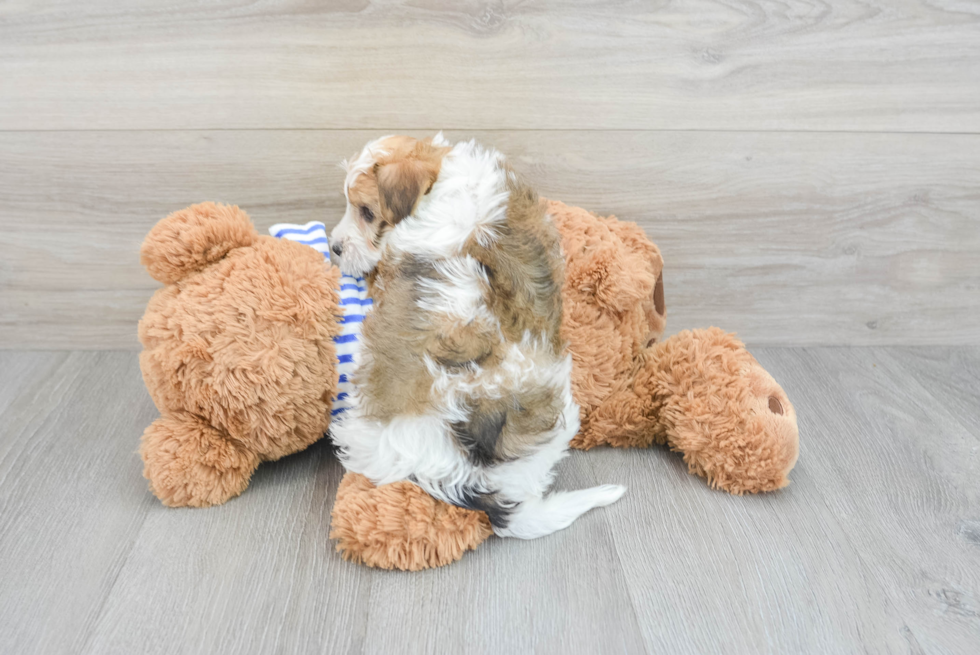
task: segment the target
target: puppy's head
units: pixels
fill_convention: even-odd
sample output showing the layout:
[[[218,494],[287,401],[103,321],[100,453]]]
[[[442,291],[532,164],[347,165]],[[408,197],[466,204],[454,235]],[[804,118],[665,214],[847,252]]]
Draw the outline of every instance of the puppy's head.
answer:
[[[381,258],[386,238],[391,229],[413,212],[423,196],[428,193],[437,180],[443,157],[450,149],[440,133],[434,138],[420,140],[405,136],[387,136],[367,144],[355,158],[342,164],[347,172],[345,181],[346,211],[341,221],[332,231],[330,241],[332,256],[345,273],[358,276],[367,274],[375,267]]]

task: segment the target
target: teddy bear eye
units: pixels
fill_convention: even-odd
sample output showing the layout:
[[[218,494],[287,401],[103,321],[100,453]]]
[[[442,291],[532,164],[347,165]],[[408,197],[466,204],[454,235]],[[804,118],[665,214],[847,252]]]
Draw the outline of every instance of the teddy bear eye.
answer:
[[[368,223],[372,223],[374,219],[374,215],[371,209],[365,206],[361,206],[360,210],[364,219]]]

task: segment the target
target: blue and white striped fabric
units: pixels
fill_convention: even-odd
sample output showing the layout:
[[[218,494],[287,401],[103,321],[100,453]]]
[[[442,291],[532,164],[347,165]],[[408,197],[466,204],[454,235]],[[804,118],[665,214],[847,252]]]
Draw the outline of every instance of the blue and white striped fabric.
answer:
[[[338,394],[333,401],[331,413],[338,420],[352,405],[352,378],[360,345],[360,337],[363,320],[373,305],[373,300],[367,296],[366,282],[363,278],[342,274],[340,282],[340,304],[344,313],[342,320],[341,334],[334,338],[338,359],[339,385]],[[319,252],[329,261],[330,257],[328,239],[324,223],[312,221],[304,225],[288,224],[276,224],[269,229],[271,235],[278,238],[284,238],[311,246]]]

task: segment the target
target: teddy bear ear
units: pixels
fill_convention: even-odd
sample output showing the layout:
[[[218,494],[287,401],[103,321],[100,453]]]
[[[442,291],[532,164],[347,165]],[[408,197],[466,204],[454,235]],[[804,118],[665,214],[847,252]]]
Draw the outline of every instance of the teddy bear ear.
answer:
[[[258,234],[247,215],[237,207],[205,202],[177,211],[158,222],[145,238],[141,248],[141,261],[152,277],[165,284],[171,284],[223,258],[233,249],[252,245],[258,239]]]
[[[566,283],[587,296],[598,305],[613,312],[622,312],[649,298],[653,298],[656,304],[659,269],[657,262],[628,251],[622,243],[614,240],[593,246],[583,253],[566,257]],[[660,288],[660,302],[662,306],[662,282]]]

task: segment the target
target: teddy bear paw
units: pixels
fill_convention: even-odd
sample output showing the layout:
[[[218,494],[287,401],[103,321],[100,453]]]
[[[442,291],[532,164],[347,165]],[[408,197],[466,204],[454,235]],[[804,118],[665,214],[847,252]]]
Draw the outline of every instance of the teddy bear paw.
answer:
[[[375,487],[365,476],[348,472],[341,481],[332,513],[331,538],[337,541],[336,547],[345,559],[378,568],[416,571],[445,565],[460,559],[466,551],[474,549],[492,534],[489,520],[483,512],[459,508],[431,497],[418,486],[405,481]]]
[[[259,462],[259,457],[238,442],[227,437],[198,417],[186,412],[156,419],[143,434],[140,451],[144,464],[144,476],[149,482],[150,490],[166,505],[174,507],[205,507],[223,503],[243,492]]]

